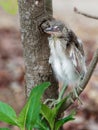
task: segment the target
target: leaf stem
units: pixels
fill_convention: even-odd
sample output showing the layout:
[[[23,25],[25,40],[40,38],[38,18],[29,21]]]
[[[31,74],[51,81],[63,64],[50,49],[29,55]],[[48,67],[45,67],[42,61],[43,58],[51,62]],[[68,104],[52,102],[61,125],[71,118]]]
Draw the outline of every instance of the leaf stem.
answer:
[[[20,128],[20,130],[25,130],[25,128]]]

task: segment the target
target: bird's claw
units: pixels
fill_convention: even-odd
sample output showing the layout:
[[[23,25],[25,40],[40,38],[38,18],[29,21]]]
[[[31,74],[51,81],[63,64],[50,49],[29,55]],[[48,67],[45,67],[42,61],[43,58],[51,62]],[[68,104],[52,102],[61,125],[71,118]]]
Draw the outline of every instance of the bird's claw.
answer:
[[[82,88],[80,87],[76,88],[74,88],[74,93],[80,104],[82,104],[82,102],[78,94],[78,90],[82,90]]]
[[[52,108],[56,106],[59,102],[59,99],[55,100],[57,99],[47,99],[44,103],[44,104],[48,104],[49,107]]]

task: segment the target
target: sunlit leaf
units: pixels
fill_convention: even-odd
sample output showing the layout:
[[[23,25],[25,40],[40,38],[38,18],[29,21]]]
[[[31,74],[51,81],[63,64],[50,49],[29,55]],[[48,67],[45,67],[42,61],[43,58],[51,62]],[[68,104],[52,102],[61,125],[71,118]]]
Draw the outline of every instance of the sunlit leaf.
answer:
[[[32,90],[29,97],[27,102],[25,106],[21,112],[18,119],[20,123],[23,127],[26,126],[26,128],[30,130],[31,128],[32,130],[32,128],[35,124],[40,112],[41,106],[41,98],[46,88],[50,86],[50,83],[48,82],[44,82],[46,83],[43,83],[39,85],[32,89]]]
[[[53,129],[55,120],[55,114],[56,114],[54,110],[49,108],[49,107],[44,104],[42,104],[41,111],[41,113],[46,120],[47,120],[49,125],[50,125],[51,129]]]
[[[2,102],[0,102],[0,121],[1,121],[14,125],[18,125],[17,120],[16,114],[13,108],[7,104]]]
[[[41,114],[37,120],[36,124],[34,126],[35,129],[42,130],[49,130],[48,124],[47,123],[45,119],[43,118],[42,118]]]
[[[60,127],[64,125],[63,124],[67,122],[75,119],[74,116],[75,116],[75,112],[72,112],[71,114],[64,118],[59,120],[59,121],[56,122],[55,126],[55,130],[59,130]]]
[[[11,130],[8,128],[0,128],[0,130]]]
[[[0,0],[0,6],[7,12],[14,15],[15,14],[16,14],[18,9],[17,0]]]

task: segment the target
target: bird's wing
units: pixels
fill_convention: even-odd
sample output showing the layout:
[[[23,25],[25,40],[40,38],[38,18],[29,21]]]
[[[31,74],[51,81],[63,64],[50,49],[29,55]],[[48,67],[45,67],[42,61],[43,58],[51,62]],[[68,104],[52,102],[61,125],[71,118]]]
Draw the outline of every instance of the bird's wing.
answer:
[[[76,49],[77,48],[78,49],[82,56],[84,56],[83,43],[80,39],[76,37],[76,40],[74,41]]]
[[[69,57],[70,57],[72,62],[74,66],[76,71],[79,73],[81,73],[82,69],[83,71],[83,65],[82,67],[84,60],[83,62],[84,58],[84,55],[83,44],[81,40],[77,38],[77,37],[73,31],[71,30],[69,30],[68,33],[67,39],[69,46],[70,50],[69,51]]]
[[[82,70],[82,66],[81,61],[83,58],[83,57],[78,49],[74,46],[73,45],[70,51],[70,56],[72,63],[73,64],[76,71],[77,72],[80,74]]]

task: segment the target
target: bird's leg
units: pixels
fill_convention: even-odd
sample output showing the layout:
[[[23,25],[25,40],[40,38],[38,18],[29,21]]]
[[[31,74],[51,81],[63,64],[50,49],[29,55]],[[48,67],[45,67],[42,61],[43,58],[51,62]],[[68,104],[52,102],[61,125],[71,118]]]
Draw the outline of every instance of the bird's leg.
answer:
[[[77,89],[74,85],[73,87],[74,93],[79,102],[82,104],[82,102],[78,94],[79,89],[81,92],[82,90],[82,89],[79,85],[82,80],[83,80],[84,74],[81,74],[81,75],[78,82],[77,87]]]
[[[81,81],[82,81],[84,77],[84,73],[82,74],[81,75],[78,82],[77,87],[78,85],[77,90],[77,91],[80,90],[82,91],[82,89],[79,85]]]
[[[50,102],[49,107],[52,108],[53,107],[61,101],[67,88],[67,85],[65,83],[62,87],[61,92],[60,90],[58,99],[48,99],[43,103],[46,104],[49,102]]]
[[[48,104],[49,107],[52,108],[56,106],[59,102],[58,99],[46,99],[44,103],[44,104]]]
[[[63,97],[65,92],[68,87],[68,85],[64,84],[62,87],[61,91],[59,93],[58,101],[62,101],[61,100]]]
[[[82,104],[82,102],[78,94],[78,89],[82,90],[81,87],[77,86],[79,87],[77,88],[74,87],[73,89],[74,93],[80,104]]]
[[[46,99],[44,102],[44,104],[48,104],[49,102],[53,102],[57,99]]]
[[[63,98],[65,92],[68,86],[69,85],[64,84],[62,87],[61,91],[59,92],[59,96],[57,100],[56,101],[55,99],[51,101],[53,102],[49,105],[52,105],[49,107],[52,107],[59,103]]]

